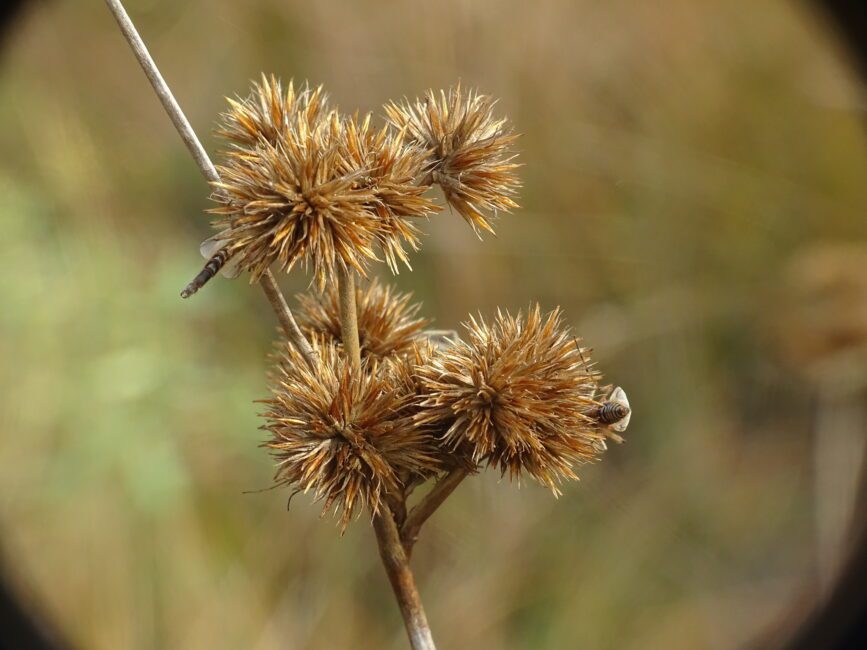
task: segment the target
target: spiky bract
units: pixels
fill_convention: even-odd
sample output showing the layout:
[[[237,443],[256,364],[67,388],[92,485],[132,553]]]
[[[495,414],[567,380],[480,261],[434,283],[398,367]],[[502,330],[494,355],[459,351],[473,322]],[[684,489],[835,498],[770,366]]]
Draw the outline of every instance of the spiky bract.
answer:
[[[462,215],[477,233],[482,229],[493,232],[490,215],[483,212],[508,211],[518,206],[514,199],[519,183],[511,147],[516,137],[507,126],[506,120],[493,117],[494,101],[490,97],[471,90],[465,93],[458,84],[447,92],[442,90],[437,96],[431,89],[423,99],[388,104],[385,108],[388,120],[397,128],[405,131],[412,140],[428,152],[429,179],[440,186],[449,204]]]
[[[400,292],[374,279],[368,283],[361,282],[356,284],[356,299],[359,337],[362,355],[380,358],[403,354],[411,351],[429,321],[418,316],[420,305],[411,301],[413,295]],[[306,333],[315,337],[322,337],[331,342],[341,342],[341,330],[338,293],[332,284],[323,294],[299,294],[298,299],[301,307],[297,314],[300,326]]]
[[[466,324],[467,338],[442,351],[417,371],[423,384],[425,395],[417,422],[443,429],[442,443],[456,455],[468,454],[473,461],[484,461],[517,479],[525,473],[557,492],[557,482],[575,477],[571,465],[594,459],[603,447],[600,443],[604,438],[595,416],[601,404],[595,400],[598,377],[577,342],[562,325],[559,309],[542,317],[539,307],[535,306],[524,316],[499,313],[492,323],[473,318]]]
[[[271,383],[272,397],[264,402],[269,406],[264,414],[272,438],[265,443],[279,463],[275,480],[305,492],[312,489],[325,503],[323,513],[333,507],[340,515],[341,526],[344,530],[357,508],[377,514],[387,494],[398,494],[406,479],[429,477],[439,469],[432,437],[412,422],[415,397],[396,379],[394,366],[368,359],[363,361],[361,370],[357,372],[333,344],[317,345],[317,364],[311,369],[292,345],[284,342]]]

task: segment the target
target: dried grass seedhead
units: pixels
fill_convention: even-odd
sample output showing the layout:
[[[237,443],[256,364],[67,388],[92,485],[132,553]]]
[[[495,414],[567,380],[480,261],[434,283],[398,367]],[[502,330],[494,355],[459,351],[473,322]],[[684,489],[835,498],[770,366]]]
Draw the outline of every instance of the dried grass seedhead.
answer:
[[[428,320],[417,316],[421,305],[411,302],[413,295],[400,292],[374,279],[368,283],[359,282],[356,286],[356,299],[359,336],[362,356],[380,358],[405,354],[413,351],[423,329],[429,324]],[[300,309],[297,314],[300,326],[308,335],[322,337],[335,344],[341,342],[341,331],[338,292],[332,284],[323,294],[299,294]]]
[[[218,167],[222,180],[215,184],[218,206],[211,211],[220,217],[214,225],[220,229],[218,238],[224,240],[241,267],[251,272],[252,280],[257,280],[274,262],[287,271],[300,262],[306,267],[311,267],[316,285],[321,288],[339,266],[364,274],[366,261],[376,258],[374,247],[379,227],[377,216],[368,208],[376,199],[368,187],[359,186],[362,171],[347,172],[341,148],[341,121],[336,111],[325,112],[325,99],[319,90],[295,93],[292,87],[284,96],[277,81],[264,79],[246,100],[232,103],[219,132],[231,140],[223,164]]]
[[[499,313],[492,323],[473,318],[465,325],[468,337],[431,358],[418,372],[425,394],[418,422],[443,429],[442,444],[457,456],[468,454],[474,462],[484,461],[516,479],[525,473],[557,492],[557,485],[561,480],[575,478],[572,464],[593,460],[604,447],[604,435],[597,420],[600,404],[595,398],[599,378],[586,357],[587,353],[562,325],[559,309],[542,317],[539,306],[529,309],[527,316]]]
[[[407,243],[414,251],[419,249],[419,231],[413,222],[440,209],[431,199],[424,196],[426,187],[418,183],[426,158],[426,152],[418,147],[407,142],[403,134],[386,127],[378,130],[371,128],[369,115],[360,120],[357,115],[342,121],[341,141],[347,174],[359,175],[358,185],[371,193],[374,199],[369,208],[378,218],[377,238],[382,247],[386,261],[394,274],[398,272],[398,260],[410,267],[408,256],[402,244]]]
[[[323,513],[332,508],[340,515],[341,528],[345,529],[357,508],[366,509],[372,514],[377,513],[387,494],[398,494],[407,478],[427,478],[439,469],[432,438],[412,422],[414,397],[396,379],[392,365],[365,359],[360,372],[356,372],[334,345],[317,346],[317,366],[311,369],[291,344],[283,343],[271,381],[271,398],[266,401],[265,426],[272,436],[265,444],[279,463],[275,480],[301,491],[313,490],[317,497],[325,501]]]
[[[441,91],[438,96],[431,89],[425,97],[412,102],[390,103],[385,106],[387,118],[397,128],[406,132],[409,138],[427,151],[429,179],[441,187],[449,204],[462,215],[477,233],[482,229],[493,232],[489,212],[508,211],[518,206],[514,199],[520,183],[517,176],[512,146],[516,137],[508,127],[506,119],[498,119],[493,115],[494,100],[473,90],[464,92],[459,84],[447,91]]]

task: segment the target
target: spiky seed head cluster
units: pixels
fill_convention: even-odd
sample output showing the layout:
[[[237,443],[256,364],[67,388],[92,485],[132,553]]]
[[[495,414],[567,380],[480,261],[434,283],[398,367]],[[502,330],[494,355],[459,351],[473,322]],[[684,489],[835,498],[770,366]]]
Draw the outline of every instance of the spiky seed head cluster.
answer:
[[[323,514],[334,507],[344,530],[357,509],[377,513],[386,494],[397,494],[406,478],[426,478],[438,471],[439,465],[432,437],[413,423],[414,397],[396,378],[394,365],[365,359],[357,372],[333,344],[317,345],[317,364],[311,369],[292,345],[283,344],[278,357],[277,369],[271,380],[271,396],[264,414],[271,437],[265,444],[279,463],[275,480],[305,492],[312,490],[324,503]]]
[[[429,364],[438,353],[436,345],[426,336],[419,336],[399,354],[386,357],[384,361],[391,366],[393,379],[401,393],[412,396],[405,412],[413,418],[413,425],[428,436],[434,446],[441,470],[449,470],[459,465],[470,470],[475,469],[476,463],[471,462],[466,455],[457,456],[441,445],[442,430],[439,422],[421,423],[422,403],[425,397],[426,390],[419,373],[419,369]]]
[[[447,91],[441,91],[437,96],[432,89],[423,97],[412,102],[390,103],[385,108],[388,120],[397,128],[406,132],[411,140],[429,152],[428,170],[430,180],[440,186],[449,204],[479,233],[479,228],[493,232],[490,216],[484,212],[508,211],[518,207],[515,198],[519,184],[512,146],[517,136],[508,128],[506,120],[493,116],[494,99],[472,90],[464,92],[459,84]]]
[[[430,322],[426,319],[418,316],[420,305],[412,302],[412,295],[400,292],[374,279],[367,283],[362,282],[356,283],[356,299],[359,339],[363,357],[384,358],[413,352],[415,344],[419,341],[423,330]],[[335,344],[341,342],[341,329],[338,291],[331,284],[323,294],[306,293],[298,296],[300,308],[297,313],[299,324],[305,333],[314,338],[321,338]]]
[[[425,193],[432,183],[440,185],[448,202],[476,229],[492,230],[489,213],[514,208],[518,182],[510,146],[514,139],[504,120],[493,117],[493,102],[488,96],[455,88],[436,97],[431,91],[425,100],[387,105],[388,122],[383,129],[371,128],[370,117],[344,117],[331,107],[322,88],[284,86],[274,77],[263,76],[247,97],[229,100],[229,110],[222,114],[217,132],[227,143],[214,191],[217,239],[224,242],[237,267],[249,271],[254,282],[274,263],[287,272],[298,264],[310,269],[320,291],[337,268],[352,269],[364,276],[369,261],[378,259],[377,244],[391,270],[397,274],[399,261],[409,266],[408,249],[419,249],[419,231],[414,221],[440,209]]]
[[[562,324],[559,309],[543,317],[537,304],[525,316],[499,312],[493,322],[472,318],[466,325],[467,337],[434,357],[417,371],[425,393],[417,423],[443,429],[442,442],[454,455],[467,454],[475,461],[484,461],[515,478],[527,474],[555,491],[562,480],[576,478],[572,468],[574,464],[592,460],[598,455],[604,435],[596,417],[600,404],[595,398],[599,379],[583,350]]]
[[[451,424],[450,419],[428,417],[428,411],[424,405],[425,400],[431,396],[423,375],[422,370],[430,367],[436,357],[440,354],[442,347],[435,344],[426,336],[420,336],[401,354],[388,357],[387,362],[392,366],[395,380],[399,386],[399,391],[414,396],[407,410],[414,419],[414,425],[433,439],[440,466],[445,472],[459,467],[472,472],[477,471],[478,463],[472,457],[466,445],[457,452],[448,445],[443,443],[443,437]]]

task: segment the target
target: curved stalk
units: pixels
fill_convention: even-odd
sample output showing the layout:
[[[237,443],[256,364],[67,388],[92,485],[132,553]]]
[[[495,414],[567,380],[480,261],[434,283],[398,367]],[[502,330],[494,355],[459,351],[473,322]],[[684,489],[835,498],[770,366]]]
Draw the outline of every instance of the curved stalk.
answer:
[[[434,486],[408,514],[401,528],[400,535],[406,554],[410,556],[414,545],[417,540],[421,527],[452,493],[470,472],[464,468],[457,468],[438,480]]]

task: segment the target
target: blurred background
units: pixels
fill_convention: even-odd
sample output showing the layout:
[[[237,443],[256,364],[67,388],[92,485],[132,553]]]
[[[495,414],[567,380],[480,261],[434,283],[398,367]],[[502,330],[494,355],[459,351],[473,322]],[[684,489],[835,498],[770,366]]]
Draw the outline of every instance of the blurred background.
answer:
[[[422,250],[393,283],[414,293],[439,328],[455,328],[471,312],[561,305],[575,331],[591,346],[605,378],[626,388],[635,412],[626,442],[589,467],[558,501],[536,484],[514,485],[489,472],[466,482],[427,526],[413,559],[435,638],[443,649],[732,648],[787,625],[793,606],[820,603],[839,567],[857,497],[867,424],[867,140],[863,126],[865,97],[841,45],[821,16],[802,3],[780,0],[670,0],[664,4],[562,0],[321,1],[131,0],[126,5],[193,125],[213,153],[212,127],[227,95],[244,94],[261,71],[324,85],[339,108],[380,113],[383,102],[461,81],[493,95],[521,133],[522,210],[499,219],[498,235],[479,242],[458,216],[444,213],[430,220]],[[218,280],[187,302],[177,293],[201,267],[197,244],[208,235],[208,189],[167,119],[103,2],[36,2],[5,35],[0,75],[0,278],[0,551],[8,580],[77,647],[92,649],[403,649],[405,634],[366,521],[355,522],[344,536],[309,498],[268,490],[273,469],[256,418],[275,321],[261,292],[241,280]],[[288,295],[305,289],[308,279],[299,271],[281,279]]]

